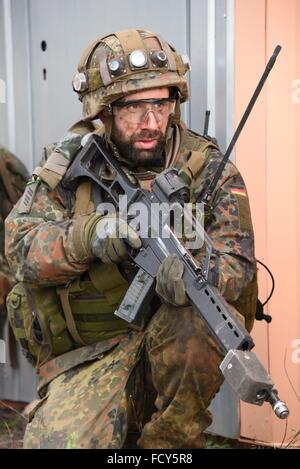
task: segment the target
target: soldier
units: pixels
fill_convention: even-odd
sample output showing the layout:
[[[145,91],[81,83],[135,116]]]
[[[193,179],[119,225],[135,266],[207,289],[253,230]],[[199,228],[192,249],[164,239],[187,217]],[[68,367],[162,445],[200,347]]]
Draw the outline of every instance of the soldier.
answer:
[[[223,358],[220,348],[189,304],[182,278],[182,262],[174,256],[167,257],[160,268],[156,281],[156,294],[151,303],[152,318],[142,331],[132,330],[128,324],[113,314],[124,296],[135,268],[127,255],[127,247],[140,248],[141,241],[136,231],[114,215],[101,213],[95,209],[103,198],[89,180],[84,180],[72,190],[64,188],[63,177],[69,164],[80,147],[83,135],[93,132],[100,135],[133,182],[148,190],[152,179],[166,167],[174,166],[181,169],[190,182],[193,201],[211,179],[222,156],[216,144],[190,131],[180,119],[180,104],[189,99],[186,75],[190,62],[157,34],[143,30],[128,30],[114,33],[97,40],[84,51],[72,85],[83,105],[83,120],[73,126],[65,138],[56,145],[46,148],[43,161],[34,172],[29,191],[25,191],[22,201],[12,210],[6,222],[6,253],[10,266],[20,283],[11,295],[11,322],[28,357],[38,369],[40,401],[32,411],[24,442],[26,448],[123,448],[129,445],[129,436],[136,433],[137,445],[141,448],[201,448],[204,444],[203,432],[211,424],[211,416],[207,408],[224,380],[218,366]],[[247,192],[241,175],[233,164],[229,163],[214,193],[211,211],[207,214],[205,227],[220,254],[212,259],[211,267],[217,286],[226,299],[242,311],[247,329],[252,327],[256,301],[256,270],[253,234]],[[112,179],[113,175],[103,166],[100,173],[103,178]],[[97,128],[94,121],[99,118],[104,125]],[[199,251],[196,255],[201,264],[203,253]],[[116,236],[118,227],[123,233],[123,238]]]
[[[4,220],[14,205],[23,193],[28,177],[27,171],[23,164],[11,153],[7,149],[0,145],[0,335],[1,337],[3,325],[6,319],[5,304],[5,300],[8,293],[12,287],[14,282],[8,266],[4,256]]]

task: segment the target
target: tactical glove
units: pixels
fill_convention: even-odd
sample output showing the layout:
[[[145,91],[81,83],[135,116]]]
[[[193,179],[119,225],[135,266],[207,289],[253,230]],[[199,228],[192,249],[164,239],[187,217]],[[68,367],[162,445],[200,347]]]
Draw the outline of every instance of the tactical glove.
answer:
[[[118,263],[129,257],[127,251],[129,246],[135,249],[139,249],[142,245],[140,238],[136,231],[132,228],[122,219],[115,215],[107,215],[100,219],[97,224],[94,234],[91,241],[91,246],[92,252],[96,257],[100,258],[103,263]]]
[[[76,220],[74,227],[73,238],[74,247],[78,256],[82,260],[91,257],[98,257],[104,263],[118,263],[128,258],[128,246],[138,250],[142,245],[140,238],[136,231],[132,228],[121,218],[117,215],[105,215],[93,214],[88,216],[82,217]]]
[[[156,279],[156,292],[162,300],[164,302],[171,305],[176,306],[184,306],[189,304],[188,300],[185,293],[185,289],[184,282],[182,278],[184,270],[184,265],[180,259],[178,258],[176,254],[173,254],[164,259],[158,271]]]

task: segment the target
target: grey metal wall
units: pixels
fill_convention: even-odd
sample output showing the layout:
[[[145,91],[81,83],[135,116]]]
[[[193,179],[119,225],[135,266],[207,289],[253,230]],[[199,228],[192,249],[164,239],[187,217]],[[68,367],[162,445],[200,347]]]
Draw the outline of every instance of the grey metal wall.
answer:
[[[70,86],[80,55],[87,43],[97,37],[115,30],[140,27],[158,31],[182,53],[187,53],[192,59],[193,70],[190,76],[191,102],[183,107],[183,118],[193,130],[202,132],[206,108],[211,110],[210,133],[216,135],[223,150],[232,134],[233,112],[233,0],[132,0],[116,0],[112,3],[105,0],[0,0],[0,80],[6,81],[7,95],[6,103],[0,103],[0,139],[23,160],[30,171],[39,159],[43,146],[60,138],[69,126],[80,118],[80,104]],[[212,407],[215,419],[212,431],[225,436],[236,436],[239,430],[237,408],[237,402],[225,385],[216,398]],[[34,378],[31,370],[22,363],[22,368],[16,373],[0,365],[0,397],[25,400],[34,395]],[[43,52],[41,42],[46,41],[47,48]]]
[[[6,140],[8,131],[7,128],[6,109],[5,105],[6,101],[6,83],[5,79],[6,75],[5,56],[4,54],[5,48],[4,20],[4,7],[3,2],[0,2],[0,140],[3,144],[7,143]]]
[[[233,66],[232,62],[233,0],[163,0],[118,0],[114,3],[113,14],[111,5],[105,0],[0,0],[0,79],[5,80],[8,98],[6,104],[0,103],[1,130],[0,139],[20,156],[31,170],[40,157],[42,147],[47,143],[57,140],[80,115],[80,105],[71,88],[71,81],[81,53],[87,43],[98,36],[114,30],[140,26],[161,32],[182,52],[188,53],[192,59],[193,69],[190,79],[192,100],[184,109],[183,116],[189,125],[196,131],[202,131],[206,107],[211,110],[210,132],[216,135],[223,150],[232,132],[232,112]],[[47,49],[43,52],[41,48],[41,41],[46,41]]]
[[[29,54],[28,32],[26,18],[27,11],[25,2],[12,2],[5,0],[0,0],[0,83],[5,83],[5,99],[0,99],[0,143],[6,146],[25,162],[28,168],[32,167],[31,111],[29,88],[28,60]],[[17,368],[12,368],[8,359],[6,364],[0,364],[0,398],[28,402],[35,396],[36,377],[35,372],[17,348]],[[8,343],[6,329],[6,344]]]

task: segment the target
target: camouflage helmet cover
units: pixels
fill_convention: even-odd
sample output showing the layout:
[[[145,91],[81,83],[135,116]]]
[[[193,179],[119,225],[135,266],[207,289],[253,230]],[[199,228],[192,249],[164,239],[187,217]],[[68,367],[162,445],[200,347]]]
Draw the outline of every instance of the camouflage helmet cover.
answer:
[[[80,60],[78,71],[73,80],[73,87],[83,104],[83,119],[92,120],[96,118],[100,112],[112,103],[127,94],[137,91],[161,87],[174,87],[178,89],[181,103],[189,98],[187,81],[185,74],[190,68],[190,63],[187,56],[180,56],[173,47],[156,34],[150,31],[142,30],[124,30],[96,40],[86,48]]]

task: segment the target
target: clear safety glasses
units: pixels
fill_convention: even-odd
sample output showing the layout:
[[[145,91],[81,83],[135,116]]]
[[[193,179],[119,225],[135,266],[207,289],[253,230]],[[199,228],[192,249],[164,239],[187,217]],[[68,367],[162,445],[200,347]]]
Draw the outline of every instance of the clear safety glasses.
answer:
[[[162,122],[164,118],[168,118],[172,111],[173,113],[175,100],[170,98],[156,99],[152,98],[148,99],[125,101],[121,101],[113,103],[111,107],[118,107],[120,115],[128,120],[133,123],[139,123],[144,122],[150,111],[154,114],[156,119],[158,123]]]

